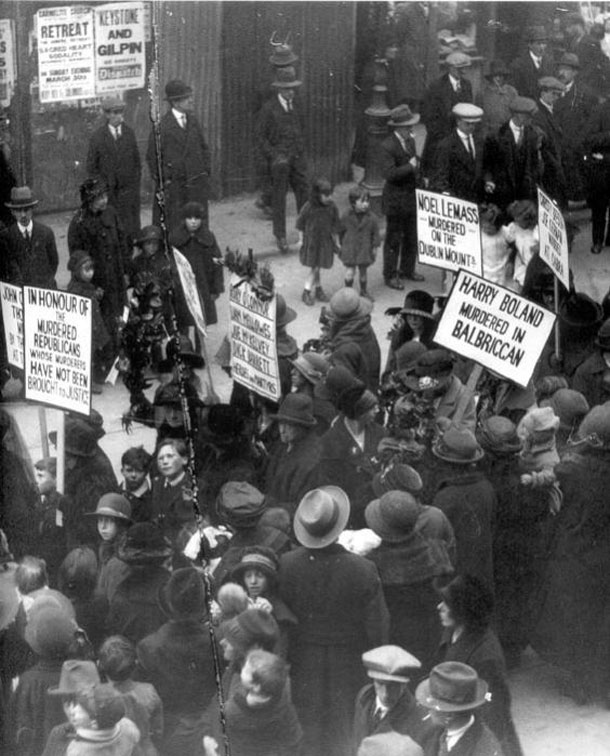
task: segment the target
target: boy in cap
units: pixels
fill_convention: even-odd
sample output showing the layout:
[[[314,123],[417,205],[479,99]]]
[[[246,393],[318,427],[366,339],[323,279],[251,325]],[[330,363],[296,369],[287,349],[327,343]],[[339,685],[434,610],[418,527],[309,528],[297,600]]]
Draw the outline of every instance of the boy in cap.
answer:
[[[116,210],[123,223],[130,249],[140,229],[140,195],[141,161],[134,130],[124,122],[125,103],[119,96],[109,96],[102,101],[101,107],[106,122],[92,133],[90,140],[86,164],[88,175],[101,178],[108,187],[109,202]]]

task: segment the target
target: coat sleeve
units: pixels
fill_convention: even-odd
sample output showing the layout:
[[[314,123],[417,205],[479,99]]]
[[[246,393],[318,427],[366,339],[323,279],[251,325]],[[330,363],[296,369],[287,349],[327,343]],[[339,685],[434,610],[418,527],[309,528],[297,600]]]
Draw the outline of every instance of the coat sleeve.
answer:
[[[59,261],[55,237],[53,230],[49,228],[47,232],[46,251],[49,265],[53,272],[53,276],[55,276],[58,268]]]
[[[99,172],[100,152],[98,143],[97,134],[94,134],[90,141],[86,161],[86,170],[88,176],[97,176]]]
[[[81,223],[79,217],[78,213],[71,221],[69,225],[67,237],[69,253],[71,254],[75,251],[81,249],[86,251],[90,251],[89,241]]]
[[[440,192],[450,192],[450,184],[449,180],[450,174],[450,148],[444,139],[439,145],[436,155],[436,164],[433,169],[430,181],[430,190]]]
[[[406,164],[397,167],[395,163],[395,158],[388,146],[382,145],[380,152],[380,166],[382,175],[388,183],[399,183],[406,177],[416,174],[417,170],[414,166],[407,162]]]
[[[390,617],[384,596],[380,579],[375,567],[374,584],[371,596],[367,602],[363,606],[364,625],[369,648],[374,648],[388,643],[389,635],[389,631]]]

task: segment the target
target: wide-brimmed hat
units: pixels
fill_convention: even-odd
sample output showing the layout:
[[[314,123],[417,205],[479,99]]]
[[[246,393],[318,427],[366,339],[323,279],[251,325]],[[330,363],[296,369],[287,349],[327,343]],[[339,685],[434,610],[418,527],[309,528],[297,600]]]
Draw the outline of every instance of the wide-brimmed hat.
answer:
[[[602,306],[585,293],[577,292],[571,292],[560,304],[558,316],[561,323],[571,328],[592,328],[598,325],[602,322],[604,316]]]
[[[84,689],[101,682],[96,664],[92,661],[88,661],[76,659],[69,659],[63,663],[58,685],[48,689],[47,694],[53,696],[72,696]]]
[[[562,388],[555,391],[551,397],[544,399],[540,402],[540,407],[550,406],[559,418],[560,422],[559,428],[565,430],[571,429],[585,417],[590,410],[590,407],[584,395],[580,392],[567,388]]]
[[[149,522],[133,524],[127,532],[124,540],[119,543],[117,554],[120,559],[129,564],[143,564],[161,562],[172,554],[171,545],[159,527]]]
[[[207,614],[206,599],[206,590],[204,576],[200,569],[193,567],[186,567],[175,570],[168,581],[160,588],[158,596],[160,606],[167,615],[175,619],[194,618],[201,618]]]
[[[480,679],[474,669],[468,665],[455,661],[448,661],[435,666],[432,670],[428,679],[421,682],[416,689],[416,700],[426,708],[438,711],[451,712],[469,711],[479,707],[487,701],[488,685],[485,681]]]
[[[297,315],[296,311],[292,308],[288,306],[285,299],[281,294],[277,293],[276,296],[276,327],[284,326],[296,319]]]
[[[69,256],[67,264],[67,269],[72,272],[76,271],[84,265],[94,263],[93,257],[85,250],[74,250]]]
[[[427,319],[434,320],[433,312],[434,306],[434,298],[427,292],[423,290],[412,290],[406,295],[401,313],[405,315],[417,315]]]
[[[409,126],[419,123],[420,119],[420,113],[413,113],[407,104],[402,104],[392,109],[389,116],[388,125],[392,127]]]
[[[434,455],[447,462],[458,464],[471,464],[481,460],[484,456],[484,452],[472,431],[465,429],[449,428],[437,441],[432,448]]]
[[[276,554],[272,549],[261,546],[252,548],[257,550],[243,552],[239,562],[231,572],[231,578],[237,582],[239,582],[247,571],[255,569],[260,571],[273,581],[277,580],[279,564]]]
[[[334,542],[347,524],[350,514],[350,502],[346,493],[340,488],[336,486],[324,486],[312,490],[305,494],[298,505],[294,518],[293,525],[295,535],[300,544],[308,548],[315,549],[323,548]]]
[[[372,481],[372,487],[375,494],[379,499],[384,494],[390,491],[405,491],[412,494],[416,494],[422,490],[423,486],[422,480],[418,472],[412,467],[403,463],[392,463],[381,471],[376,473]]]
[[[494,60],[490,62],[489,67],[487,74],[485,74],[485,78],[490,79],[496,76],[507,76],[511,74],[510,70],[504,61],[500,60]]]
[[[282,44],[275,44],[272,55],[269,58],[269,62],[274,66],[279,67],[286,67],[291,65],[299,60],[299,56],[295,54],[291,45],[284,43]]]
[[[277,622],[271,613],[257,608],[249,608],[227,621],[222,623],[219,634],[226,639],[243,655],[254,646],[259,646],[271,652],[275,649],[280,634]]]
[[[353,287],[343,287],[333,294],[330,300],[329,308],[331,317],[335,320],[345,322],[369,315],[373,309],[373,304],[369,299],[360,296]]]
[[[516,425],[508,418],[501,416],[491,416],[481,421],[476,430],[476,438],[484,450],[496,454],[511,454],[519,452],[521,448],[521,442],[517,434]]]
[[[28,617],[24,634],[26,642],[38,656],[47,659],[61,659],[67,657],[74,639],[77,626],[73,618],[58,605],[35,601],[28,611]]]
[[[155,225],[149,225],[144,227],[143,227],[138,236],[134,241],[135,245],[141,246],[146,242],[155,240],[159,241],[163,241],[163,233],[161,228]]]
[[[285,67],[277,67],[275,73],[276,79],[271,84],[272,87],[279,89],[287,89],[301,87],[302,82],[296,78],[296,69],[290,65]]]
[[[411,671],[421,668],[421,662],[411,654],[399,646],[393,645],[385,645],[369,650],[362,654],[362,661],[368,676],[373,679],[401,682],[409,682]]]
[[[178,339],[170,339],[166,348],[166,358],[160,361],[158,366],[159,372],[171,372],[176,364],[175,357],[179,356],[182,361],[187,365],[195,369],[202,369],[205,365],[205,360],[200,354],[196,352],[190,339],[184,334],[179,334]]]
[[[482,120],[483,114],[483,110],[477,106],[467,102],[461,102],[454,105],[452,109],[452,112],[456,119],[460,119],[468,123],[478,123]]]
[[[395,490],[384,493],[381,497],[370,502],[365,509],[365,519],[368,527],[374,531],[382,540],[392,543],[398,543],[410,537],[422,510],[421,505],[412,494],[404,491]]]
[[[216,499],[216,510],[220,520],[232,527],[238,529],[253,527],[259,520],[266,508],[265,497],[259,490],[249,483],[242,481],[229,481],[222,486]]]
[[[292,393],[287,395],[281,404],[277,413],[271,416],[272,419],[283,423],[287,423],[304,427],[311,427],[316,425],[316,420],[313,415],[313,404],[312,400],[307,394],[301,393]]]
[[[417,392],[422,392],[435,388],[440,379],[452,373],[453,369],[453,359],[450,353],[443,349],[434,349],[427,351],[420,356],[415,363],[410,375],[407,376],[403,379],[406,386],[411,390]]]
[[[12,187],[10,194],[10,200],[4,203],[6,207],[17,210],[18,209],[24,209],[36,206],[39,202],[38,200],[34,199],[32,191],[29,186],[23,186],[21,187]]]
[[[101,108],[104,112],[119,111],[125,111],[125,104],[121,98],[117,96],[109,96],[102,100],[101,104]]]
[[[324,356],[314,352],[307,352],[292,360],[292,365],[310,384],[315,385],[321,381],[327,374],[330,368],[330,363]]]
[[[471,67],[472,63],[472,60],[470,56],[462,52],[455,51],[448,54],[444,60],[444,63],[448,66],[459,68]]]
[[[325,378],[315,388],[315,396],[336,403],[337,399],[345,390],[361,383],[355,375],[347,368],[341,365],[331,366]]]
[[[533,25],[528,27],[527,27],[524,34],[524,38],[526,42],[544,41],[548,41],[549,36],[547,31],[544,26],[540,25]]]
[[[508,103],[509,108],[512,113],[533,114],[537,109],[536,101],[527,97],[517,96]]]
[[[186,98],[193,94],[193,89],[183,81],[178,79],[168,81],[165,87],[165,98],[169,101],[178,100]]]
[[[115,518],[127,522],[131,522],[132,509],[129,500],[121,494],[111,492],[101,496],[94,512],[85,513],[86,516],[91,516],[98,517],[105,516]]]

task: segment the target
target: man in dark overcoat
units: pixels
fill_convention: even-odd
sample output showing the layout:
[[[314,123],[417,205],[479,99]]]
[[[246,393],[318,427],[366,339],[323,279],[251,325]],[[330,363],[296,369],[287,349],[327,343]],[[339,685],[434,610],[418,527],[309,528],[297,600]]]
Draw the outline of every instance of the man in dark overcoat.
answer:
[[[125,105],[120,98],[108,98],[101,103],[106,123],[92,133],[87,156],[87,172],[89,176],[98,177],[108,186],[109,204],[115,208],[120,217],[131,247],[140,230],[140,193],[141,161],[134,131],[123,121]]]
[[[280,596],[299,620],[289,645],[293,699],[305,736],[304,755],[344,756],[351,748],[355,696],[366,681],[361,665],[361,654],[366,650],[387,643],[388,613],[376,568],[366,558],[347,552],[336,540],[347,524],[350,514],[350,502],[344,491],[334,485],[312,490],[305,495],[298,506],[293,523],[295,535],[301,546],[283,555],[280,564]]]
[[[422,159],[421,169],[424,176],[428,179],[436,164],[436,152],[439,142],[451,133],[453,123],[452,108],[458,103],[473,103],[472,85],[465,75],[465,70],[471,66],[471,60],[468,55],[460,52],[451,52],[444,61],[448,71],[430,85],[424,96],[421,113],[427,132]]]
[[[580,77],[582,81],[596,98],[606,98],[610,84],[610,61],[602,51],[599,39],[586,32],[586,26],[583,16],[578,12],[570,12],[565,19],[565,33],[568,41],[567,52],[577,55],[580,66]]]
[[[5,233],[4,237],[8,259],[4,264],[10,276],[9,283],[50,288],[56,288],[55,278],[58,265],[58,255],[54,233],[50,227],[33,220],[33,209],[38,203],[28,186],[12,188],[10,201],[5,204],[11,211],[16,223],[11,224]]]
[[[387,218],[386,236],[383,248],[383,274],[386,285],[391,288],[401,290],[405,288],[400,280],[400,276],[415,281],[422,281],[424,277],[414,271],[417,257],[417,226],[415,190],[418,184],[419,172],[419,160],[416,154],[412,128],[420,119],[419,114],[412,113],[408,105],[401,105],[391,111],[388,124],[394,132],[382,142],[380,153],[380,162],[381,172],[385,180],[382,199],[382,209]]]
[[[565,88],[562,82],[552,76],[541,78],[539,82],[539,94],[537,102],[537,109],[533,117],[533,122],[542,134],[541,150],[542,164],[542,172],[541,181],[542,187],[558,204],[560,208],[567,208],[567,183],[563,165],[562,154],[563,133],[554,112],[555,104],[564,92]]]
[[[525,33],[525,40],[527,44],[527,51],[512,61],[510,67],[511,71],[510,82],[517,90],[519,95],[535,100],[538,95],[538,81],[541,77],[554,75],[555,66],[553,56],[547,52],[548,36],[544,26],[530,26]]]
[[[207,215],[209,188],[209,177],[211,169],[211,154],[205,139],[201,125],[193,113],[194,105],[192,88],[180,80],[171,80],[166,84],[165,91],[170,108],[160,121],[160,159],[157,153],[155,134],[154,129],[150,134],[146,156],[146,160],[156,186],[156,193],[163,189],[165,204],[165,220],[170,229],[179,224],[181,208],[188,202],[197,202],[203,206]],[[160,207],[156,201],[153,207],[153,225],[159,225]],[[159,167],[161,168],[162,186],[160,184]]]
[[[595,254],[601,253],[603,246],[610,246],[610,225],[606,231],[608,209],[610,205],[610,100],[597,106],[591,115],[585,135],[585,147],[588,170],[587,174],[587,200],[592,212],[592,245],[591,252]]]

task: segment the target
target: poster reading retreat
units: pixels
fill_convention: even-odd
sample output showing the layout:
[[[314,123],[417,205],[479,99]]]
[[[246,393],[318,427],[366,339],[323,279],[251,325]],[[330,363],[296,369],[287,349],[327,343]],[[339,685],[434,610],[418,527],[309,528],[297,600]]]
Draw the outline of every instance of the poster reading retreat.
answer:
[[[570,286],[569,275],[568,242],[565,221],[560,210],[547,194],[538,188],[539,229],[540,245],[540,256],[547,264],[568,291]]]
[[[9,106],[14,92],[16,72],[14,34],[13,31],[14,26],[12,19],[0,19],[0,104],[3,108]]]
[[[131,3],[114,3],[95,7],[95,50],[96,72],[96,92],[100,95],[143,87],[145,82],[145,59],[144,4],[140,2]]]
[[[419,263],[454,271],[464,269],[482,275],[482,261],[479,216],[477,204],[450,196],[416,189],[417,215],[418,256]]]
[[[9,365],[20,369],[24,369],[23,334],[23,296],[21,288],[4,282],[0,282],[0,295],[3,321],[4,325],[4,335]]]
[[[250,284],[234,276],[230,289],[230,336],[232,377],[236,381],[260,395],[279,402],[280,394],[280,384],[276,345],[276,296],[269,300],[260,299]]]
[[[88,298],[66,292],[25,286],[23,291],[25,373],[25,398],[59,408],[89,415],[91,402],[91,357],[92,323],[91,302]]]
[[[83,6],[42,8],[37,13],[38,69],[40,102],[45,103],[95,97],[95,89],[93,9]]]
[[[434,340],[448,349],[476,362],[507,379],[523,387],[529,382],[538,359],[552,330],[556,318],[555,314],[527,299],[462,269],[456,279],[442,315]]]

